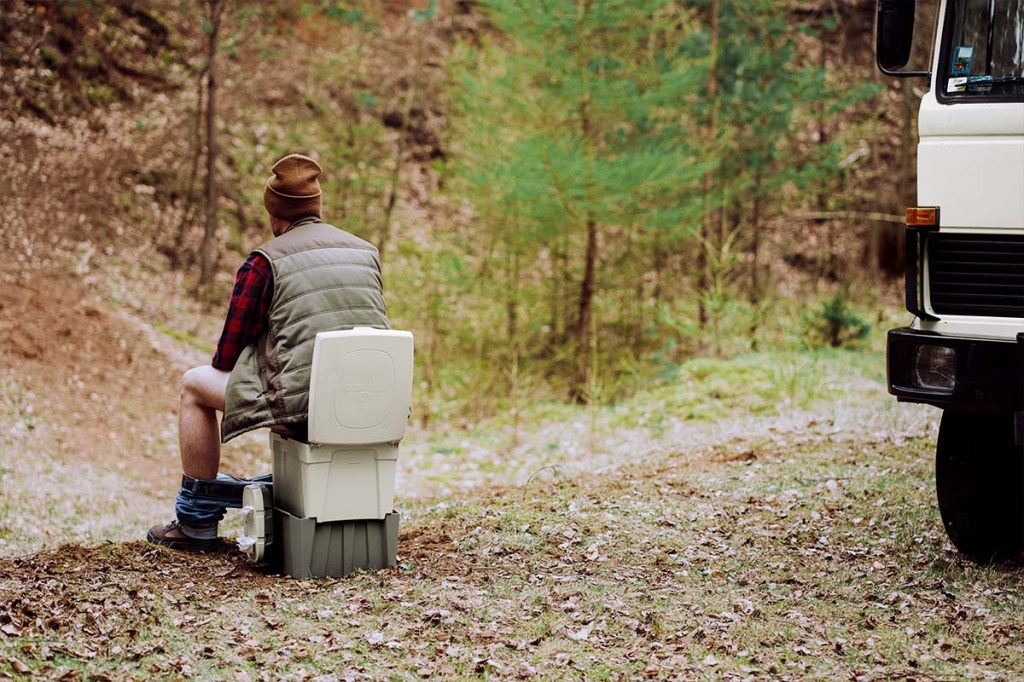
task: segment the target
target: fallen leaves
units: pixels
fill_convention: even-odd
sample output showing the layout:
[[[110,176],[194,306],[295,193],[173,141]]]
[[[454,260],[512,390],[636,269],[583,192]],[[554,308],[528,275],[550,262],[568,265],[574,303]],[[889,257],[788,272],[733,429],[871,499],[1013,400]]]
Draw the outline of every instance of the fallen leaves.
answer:
[[[609,475],[579,476],[562,488],[533,486],[528,501],[517,491],[483,491],[443,505],[412,506],[414,521],[403,521],[399,569],[326,581],[285,581],[226,557],[193,558],[116,545],[102,551],[71,548],[0,566],[0,616],[0,650],[36,671],[64,657],[92,675],[122,679],[129,665],[160,678],[203,679],[213,667],[241,682],[259,679],[373,679],[395,674],[424,678],[485,676],[506,679],[581,677],[595,670],[614,678],[879,678],[901,674],[896,662],[908,661],[918,679],[987,674],[1010,679],[1024,656],[1024,599],[1018,586],[1020,569],[982,570],[945,554],[937,532],[906,529],[915,518],[897,514],[933,514],[916,479],[928,471],[918,452],[874,452],[871,464],[845,463],[847,454],[784,455],[758,447],[758,459],[742,466],[716,461],[653,473],[643,461]],[[61,647],[22,649],[19,644],[60,637]],[[54,667],[40,674],[53,678],[67,671]]]
[[[588,640],[593,630],[593,624],[591,623],[576,631],[570,631],[567,633],[569,638],[580,642],[584,642]]]
[[[19,674],[27,674],[30,672],[30,668],[27,665],[17,658],[12,657],[8,659],[8,663],[11,669],[15,672]]]
[[[20,636],[24,633],[24,629],[15,625],[10,622],[0,626],[0,632],[2,632],[6,635],[15,637]]]

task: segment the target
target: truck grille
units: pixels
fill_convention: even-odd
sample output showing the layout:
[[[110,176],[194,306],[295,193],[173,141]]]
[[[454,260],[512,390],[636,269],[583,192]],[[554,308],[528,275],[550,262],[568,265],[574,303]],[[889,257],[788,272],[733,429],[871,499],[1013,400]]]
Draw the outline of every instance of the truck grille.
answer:
[[[1000,236],[988,235],[936,234],[928,238],[927,245],[929,260],[929,290],[931,307],[938,314],[1024,318],[1024,236],[1018,235]]]

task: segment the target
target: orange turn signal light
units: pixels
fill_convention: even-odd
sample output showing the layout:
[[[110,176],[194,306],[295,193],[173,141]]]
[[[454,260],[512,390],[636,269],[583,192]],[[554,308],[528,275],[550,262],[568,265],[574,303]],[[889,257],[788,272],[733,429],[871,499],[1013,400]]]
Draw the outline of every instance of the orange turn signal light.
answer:
[[[907,226],[928,227],[938,227],[939,223],[939,211],[938,207],[912,207],[906,209],[905,218]]]

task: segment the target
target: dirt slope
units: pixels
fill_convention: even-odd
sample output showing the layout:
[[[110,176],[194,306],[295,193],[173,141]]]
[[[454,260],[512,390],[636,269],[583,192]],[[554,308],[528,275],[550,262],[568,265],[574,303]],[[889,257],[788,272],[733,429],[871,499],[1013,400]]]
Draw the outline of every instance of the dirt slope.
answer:
[[[116,527],[130,526],[156,514],[153,503],[169,504],[177,456],[171,447],[179,367],[151,344],[146,335],[116,314],[75,275],[57,270],[40,270],[0,287],[0,440],[5,448],[0,460],[0,544],[0,553],[17,552],[72,537],[91,542],[110,535]]]
[[[97,296],[87,293],[80,277],[57,271],[40,271],[27,281],[12,283],[0,290],[0,371],[33,397],[24,401],[21,408],[43,422],[38,445],[64,452],[74,446],[85,460],[97,463],[131,454],[149,461],[157,455],[152,449],[141,445],[154,424],[164,424],[173,414],[179,371],[142,333],[111,312]]]

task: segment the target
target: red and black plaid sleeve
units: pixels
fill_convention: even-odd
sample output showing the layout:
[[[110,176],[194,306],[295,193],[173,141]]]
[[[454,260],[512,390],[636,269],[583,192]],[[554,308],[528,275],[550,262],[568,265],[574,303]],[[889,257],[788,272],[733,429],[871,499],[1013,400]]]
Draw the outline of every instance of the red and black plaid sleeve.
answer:
[[[213,367],[226,371],[232,370],[239,356],[244,348],[257,340],[266,329],[268,324],[268,312],[273,292],[273,273],[269,262],[262,254],[252,253],[238,270],[222,334],[212,361]]]

